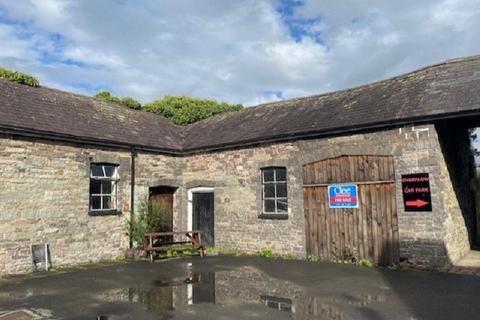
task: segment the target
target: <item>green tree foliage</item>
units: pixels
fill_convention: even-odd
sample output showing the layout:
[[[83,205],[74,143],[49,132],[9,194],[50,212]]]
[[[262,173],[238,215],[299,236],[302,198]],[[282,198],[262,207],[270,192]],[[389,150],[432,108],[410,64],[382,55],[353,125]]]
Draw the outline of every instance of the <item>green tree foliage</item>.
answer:
[[[239,104],[229,104],[224,102],[220,102],[210,99],[205,99],[182,96],[165,96],[164,98],[156,100],[143,106],[140,102],[130,97],[125,97],[121,98],[114,96],[109,91],[101,91],[95,95],[96,98],[113,103],[121,104],[133,109],[141,109],[161,115],[169,119],[177,125],[187,125],[222,112],[238,111],[244,108]]]
[[[123,105],[133,109],[142,109],[142,104],[138,101],[131,97],[125,97],[121,98],[111,95],[111,93],[107,91],[101,91],[95,95],[96,98],[101,99],[105,101],[111,102]]]
[[[121,104],[133,109],[142,109],[142,104],[138,101],[131,97],[123,97],[120,102]]]
[[[116,103],[120,103],[120,99],[119,98],[112,95],[111,94],[110,92],[106,91],[99,91],[94,97],[102,100]]]
[[[171,214],[166,206],[152,202],[147,199],[143,199],[139,204],[133,221],[127,221],[128,228],[131,222],[131,234],[130,235],[134,243],[138,245],[143,245],[145,240],[144,234],[147,233],[169,231],[168,218]],[[126,231],[129,233],[130,229]]]
[[[162,99],[156,100],[145,105],[143,109],[161,115],[169,119],[178,125],[187,125],[214,115],[219,113],[231,111],[238,111],[244,108],[239,104],[230,104],[209,99],[205,99],[182,96],[166,96]]]
[[[21,84],[28,85],[33,87],[37,87],[40,85],[39,80],[34,77],[27,74],[21,72],[13,71],[0,67],[0,79],[3,79],[12,81]]]

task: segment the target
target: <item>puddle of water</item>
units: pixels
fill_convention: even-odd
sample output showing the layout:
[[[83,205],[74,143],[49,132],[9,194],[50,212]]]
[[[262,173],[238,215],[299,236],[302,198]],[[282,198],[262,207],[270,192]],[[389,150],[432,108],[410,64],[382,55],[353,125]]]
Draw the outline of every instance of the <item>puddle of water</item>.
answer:
[[[0,311],[0,320],[46,320],[51,319],[51,315],[49,311],[45,310],[23,309],[18,309],[20,310]]]
[[[184,312],[193,312],[197,308],[211,308],[212,312],[221,308],[246,310],[253,307],[258,310],[274,317],[299,318],[305,319],[314,318],[337,320],[360,319],[368,319],[375,315],[375,311],[371,308],[388,301],[391,290],[380,290],[380,294],[345,294],[340,292],[336,294],[329,292],[324,294],[311,292],[306,288],[292,282],[271,278],[260,270],[250,267],[245,267],[234,270],[213,272],[196,272],[187,267],[185,277],[157,279],[148,287],[120,289],[115,292],[105,292],[102,296],[111,301],[121,301],[140,304],[150,311],[165,318]],[[362,314],[369,315],[362,318]],[[98,318],[103,320],[108,318]]]

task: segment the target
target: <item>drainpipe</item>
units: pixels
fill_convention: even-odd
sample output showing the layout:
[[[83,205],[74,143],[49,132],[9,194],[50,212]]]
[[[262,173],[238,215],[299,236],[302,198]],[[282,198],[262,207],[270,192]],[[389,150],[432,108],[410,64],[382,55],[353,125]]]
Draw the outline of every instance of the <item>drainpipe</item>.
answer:
[[[130,212],[129,241],[129,248],[133,248],[133,243],[132,234],[134,217],[135,199],[135,159],[137,155],[137,153],[134,147],[132,147],[131,152],[131,196],[130,194],[131,199],[130,203],[131,205]]]

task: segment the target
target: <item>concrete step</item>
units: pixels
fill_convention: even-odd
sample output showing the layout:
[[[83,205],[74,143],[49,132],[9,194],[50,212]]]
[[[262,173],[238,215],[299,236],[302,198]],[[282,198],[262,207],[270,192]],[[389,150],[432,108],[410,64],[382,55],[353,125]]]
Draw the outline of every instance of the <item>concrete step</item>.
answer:
[[[454,263],[452,267],[450,268],[449,272],[467,274],[476,275],[480,276],[480,251],[474,250],[470,250],[465,256],[458,261]]]

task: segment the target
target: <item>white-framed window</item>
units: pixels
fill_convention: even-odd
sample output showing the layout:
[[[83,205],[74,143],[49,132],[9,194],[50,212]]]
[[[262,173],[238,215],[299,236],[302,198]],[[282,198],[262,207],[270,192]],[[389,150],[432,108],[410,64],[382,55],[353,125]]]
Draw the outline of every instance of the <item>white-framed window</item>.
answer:
[[[101,211],[113,211],[117,210],[117,186],[119,179],[118,166],[110,164],[91,164],[90,169],[90,211],[100,212]]]
[[[263,214],[287,214],[288,212],[287,181],[287,173],[285,167],[270,167],[262,169],[263,204]]]

